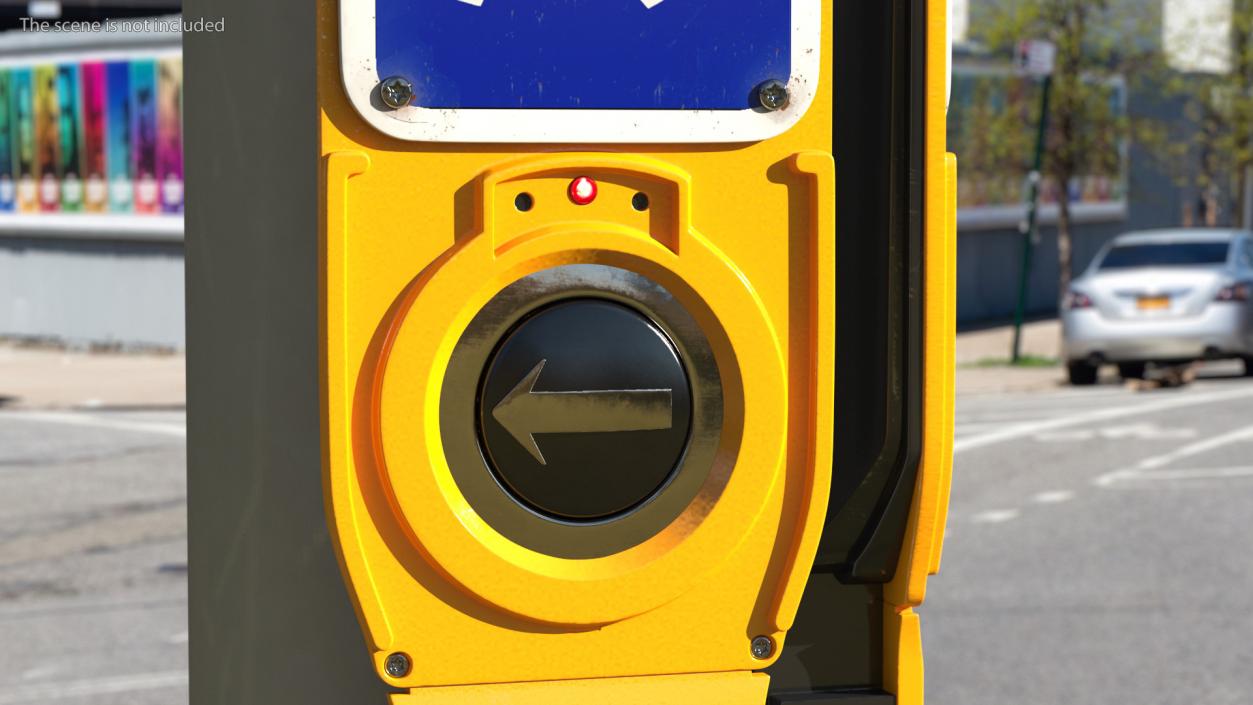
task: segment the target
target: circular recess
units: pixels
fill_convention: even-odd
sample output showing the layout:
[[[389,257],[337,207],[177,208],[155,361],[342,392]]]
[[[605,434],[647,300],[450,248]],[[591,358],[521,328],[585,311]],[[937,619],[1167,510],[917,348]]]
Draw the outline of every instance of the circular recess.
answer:
[[[490,526],[513,543],[556,557],[578,559],[608,556],[641,544],[667,527],[705,493],[718,491],[727,478],[719,477],[707,488],[721,439],[724,414],[722,380],[709,341],[689,311],[662,286],[638,273],[608,265],[572,264],[535,272],[504,288],[474,316],[451,353],[440,396],[440,435],[449,470],[467,504]]]
[[[627,305],[603,299],[582,298],[557,302],[533,313],[510,331],[496,351],[486,369],[479,398],[480,439],[495,476],[518,501],[547,517],[574,522],[604,520],[640,506],[665,486],[683,455],[690,431],[691,394],[684,366],[669,338],[655,323]]]

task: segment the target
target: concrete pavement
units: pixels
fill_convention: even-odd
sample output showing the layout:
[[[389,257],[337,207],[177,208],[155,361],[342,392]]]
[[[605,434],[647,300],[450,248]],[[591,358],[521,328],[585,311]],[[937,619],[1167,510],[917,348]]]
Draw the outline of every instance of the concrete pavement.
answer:
[[[1029,394],[987,393],[959,397],[953,493],[941,574],[932,578],[922,614],[929,705],[1043,705],[1126,702],[1142,705],[1241,704],[1253,702],[1253,673],[1248,669],[1245,636],[1253,626],[1253,562],[1248,553],[1249,514],[1253,494],[1253,383],[1233,369],[1229,375],[1213,374],[1182,390],[1137,392],[1118,386],[1040,391]]]
[[[79,352],[0,341],[0,409],[92,409],[181,408],[185,405],[184,358],[182,354],[118,353]],[[1038,390],[1055,388],[1063,383],[1063,371],[1056,367],[1033,368],[977,367],[977,363],[1008,358],[1011,332],[1008,326],[961,333],[957,337],[957,387],[959,393]],[[1024,330],[1024,352],[1039,357],[1056,357],[1060,332],[1056,320],[1028,323]]]
[[[1013,327],[1006,325],[990,327],[959,332],[957,338],[956,361],[959,366],[967,366],[990,360],[1005,360],[1011,356]],[[1025,356],[1054,359],[1059,358],[1061,349],[1061,327],[1058,318],[1024,323],[1021,341],[1021,353]]]
[[[186,496],[184,418],[183,412],[0,411],[0,705],[52,704],[163,705],[187,702]]]
[[[958,394],[1043,391],[1065,386],[1065,371],[1060,365],[1011,367],[1003,363],[1011,357],[1013,326],[998,326],[988,328],[959,332],[956,342],[956,388]],[[1022,330],[1021,352],[1024,357],[1056,360],[1060,357],[1061,341],[1060,320],[1051,319],[1026,323]]]
[[[23,346],[10,343],[0,343],[0,408],[60,409],[184,407],[185,402],[184,357],[180,354],[156,355],[73,352],[53,348]]]
[[[1253,380],[1213,365],[1197,383],[1181,390],[1135,392],[1115,383],[1085,389],[1059,387],[1060,369],[960,368],[956,460],[949,531],[941,574],[932,579],[922,614],[929,705],[1043,705],[1120,702],[1172,705],[1253,702],[1244,635],[1253,627],[1253,560],[1248,559],[1248,509],[1253,503]],[[137,407],[182,404],[181,356],[101,356],[0,349],[0,395],[18,396],[0,415],[0,705],[32,704],[153,705],[187,702],[185,415],[179,410],[133,410]],[[959,336],[959,358],[972,362],[997,355],[1007,331]]]

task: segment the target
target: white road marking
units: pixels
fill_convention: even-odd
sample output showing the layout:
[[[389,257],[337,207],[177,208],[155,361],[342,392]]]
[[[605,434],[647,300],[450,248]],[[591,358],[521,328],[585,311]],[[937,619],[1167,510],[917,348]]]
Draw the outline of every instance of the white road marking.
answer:
[[[954,454],[1059,429],[1089,425],[1104,421],[1204,404],[1253,397],[1253,388],[1243,388],[1233,391],[1187,394],[1150,401],[1074,414],[1032,423],[1024,423],[1000,430],[956,440],[953,449]]]
[[[1015,509],[997,509],[993,510],[987,510],[976,514],[971,517],[972,523],[983,523],[987,524],[1002,523],[1013,520],[1019,516],[1019,510]]]
[[[166,639],[167,643],[172,644],[181,644],[189,642],[189,631],[183,631],[172,635]]]
[[[1139,472],[1120,478],[1121,480],[1138,481],[1191,480],[1206,479],[1224,479],[1246,477],[1253,477],[1253,466],[1240,466],[1236,467],[1175,469]]]
[[[151,423],[117,419],[111,419],[78,413],[64,412],[0,412],[0,423],[9,420],[42,423],[72,425],[115,430],[132,431],[180,437],[186,437],[185,425],[164,423]]]
[[[964,434],[984,432],[995,429],[1002,429],[1015,426],[1018,424],[1010,423],[997,423],[993,422],[983,423],[959,423],[955,423],[955,433],[960,434]]]
[[[1113,426],[1097,429],[1068,429],[1036,434],[1033,439],[1043,442],[1072,442],[1093,440],[1097,438],[1108,440],[1124,440],[1128,439],[1145,440],[1176,440],[1197,437],[1197,430],[1188,428],[1162,428],[1152,422],[1120,426]]]
[[[1133,468],[1123,468],[1100,475],[1092,480],[1092,484],[1103,488],[1107,488],[1120,481],[1135,479],[1141,472]]]
[[[1066,410],[1062,409],[1037,409],[1025,409],[1015,412],[995,412],[991,410],[980,412],[972,412],[964,411],[956,414],[956,423],[1004,423],[1043,420],[1054,417]]]
[[[963,411],[978,409],[994,409],[999,412],[1008,410],[1013,411],[1039,408],[1051,406],[1056,407],[1071,402],[1076,398],[1081,398],[1085,401],[1108,400],[1129,397],[1132,393],[1121,387],[1100,390],[1082,390],[1064,389],[1048,390],[1046,396],[1037,391],[1029,392],[987,392],[964,395],[956,401]]]
[[[96,678],[29,685],[0,691],[0,705],[15,705],[53,700],[132,692],[184,686],[189,683],[188,672],[184,670]]]
[[[51,604],[37,602],[24,605],[0,605],[0,622],[4,622],[78,613],[100,613],[122,611],[140,611],[174,609],[185,611],[187,602],[184,592],[183,598],[157,598],[114,600],[96,600],[90,599],[70,600]]]
[[[1163,455],[1146,459],[1140,462],[1137,468],[1142,470],[1159,468],[1181,459],[1193,456],[1235,443],[1253,439],[1253,425],[1235,430],[1193,443]]]
[[[42,679],[57,673],[57,667],[45,665],[32,668],[26,670],[21,673],[21,680],[27,680]]]
[[[1040,442],[1079,442],[1091,440],[1097,436],[1096,432],[1090,429],[1070,429],[1043,433],[1033,436],[1033,440]]]
[[[1160,471],[1159,469],[1177,461],[1217,449],[1231,444],[1253,440],[1253,425],[1237,429],[1187,445],[1165,454],[1146,458],[1133,467],[1119,469],[1099,476],[1092,481],[1097,486],[1108,487],[1119,481],[1149,479],[1150,474],[1158,479],[1181,479],[1168,477],[1169,473],[1179,471]],[[1226,476],[1240,476],[1238,473]]]
[[[1055,490],[1053,491],[1046,491],[1038,493],[1032,496],[1031,501],[1040,504],[1057,504],[1069,501],[1075,497],[1075,492],[1067,490]]]

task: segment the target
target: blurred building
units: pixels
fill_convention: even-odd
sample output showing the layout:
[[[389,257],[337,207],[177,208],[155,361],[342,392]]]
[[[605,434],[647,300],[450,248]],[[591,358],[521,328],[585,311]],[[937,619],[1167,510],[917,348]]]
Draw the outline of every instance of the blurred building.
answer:
[[[184,345],[183,287],[180,34],[175,23],[124,23],[137,18],[177,18],[178,0],[34,0],[0,5],[0,205],[0,337],[47,339],[73,345],[180,348]],[[1018,232],[1033,129],[1038,115],[1035,85],[1014,73],[1008,56],[992,55],[973,42],[990,9],[1013,0],[953,0],[955,52],[949,143],[959,159],[958,316],[962,323],[1008,318],[1015,307],[1021,246]],[[1126,230],[1202,222],[1207,214],[1221,224],[1230,220],[1217,201],[1179,187],[1135,143],[1113,140],[1103,167],[1066,184],[1074,202],[1074,272],[1079,273],[1106,240]],[[1166,50],[1170,64],[1181,71],[1224,71],[1221,52],[1197,53],[1196,46],[1224,47],[1221,15],[1233,0],[1112,0],[1129,11],[1118,41]],[[1055,229],[1057,184],[1044,185],[1041,237],[1030,275],[1030,313],[1055,313],[1058,297]],[[1180,108],[1117,78],[1106,85],[1111,109],[1125,115],[1169,115]],[[112,21],[110,32],[32,31],[31,16],[50,21]],[[1009,145],[979,142],[992,132],[979,122],[999,119],[1017,126]]]
[[[132,0],[119,2],[38,0],[0,9],[0,100],[0,337],[44,339],[74,345],[181,348],[184,340],[183,288],[182,83],[179,2]],[[95,22],[96,31],[71,31],[85,28],[72,22]]]
[[[1016,73],[1010,57],[991,53],[977,43],[982,26],[1006,0],[959,0],[953,4],[955,52],[952,99],[949,118],[949,148],[957,152],[959,172],[958,249],[958,316],[961,323],[1005,319],[1013,315],[1017,297],[1022,243],[1019,226],[1026,216],[1024,202],[1035,128],[1039,115],[1039,83]],[[1206,223],[1229,224],[1231,214],[1223,211],[1222,202],[1181,186],[1143,146],[1121,136],[1095,141],[1106,157],[1068,185],[1073,217],[1074,275],[1080,274],[1107,240],[1129,230]],[[1230,23],[1224,28],[1212,18],[1230,17],[1230,0],[1115,0],[1110,3],[1114,26],[1102,28],[1117,45],[1164,52],[1168,64],[1177,71],[1223,70],[1220,54],[1230,41]],[[1040,216],[1042,226],[1029,279],[1029,314],[1055,314],[1059,300],[1056,234],[1058,184],[1043,183]],[[1182,106],[1140,82],[1117,76],[1104,84],[1112,114],[1116,117],[1183,122]],[[1197,46],[1216,47],[1221,51],[1198,51]]]

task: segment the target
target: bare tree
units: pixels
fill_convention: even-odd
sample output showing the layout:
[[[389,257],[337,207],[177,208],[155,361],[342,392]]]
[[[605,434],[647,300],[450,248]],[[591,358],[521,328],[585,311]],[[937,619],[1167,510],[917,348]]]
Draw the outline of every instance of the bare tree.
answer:
[[[989,7],[986,18],[972,26],[972,34],[991,50],[1008,56],[1017,42],[1024,39],[1049,39],[1057,47],[1050,106],[1050,129],[1045,145],[1043,175],[1058,206],[1057,234],[1060,294],[1067,292],[1072,276],[1073,184],[1079,175],[1114,174],[1121,167],[1119,143],[1127,136],[1126,120],[1111,107],[1111,82],[1117,77],[1127,52],[1110,38],[1117,18],[1111,16],[1108,0],[1034,0],[1030,2],[1006,2]]]
[[[1171,131],[1137,133],[1166,165],[1179,184],[1196,190],[1204,215],[1196,219],[1202,224],[1217,225],[1218,194],[1229,194],[1229,222],[1237,226],[1253,227],[1247,219],[1253,172],[1253,0],[1231,0],[1227,3],[1198,3],[1190,21],[1171,30],[1186,44],[1186,58],[1182,66],[1167,67],[1156,78],[1164,96],[1183,101],[1183,123]]]

